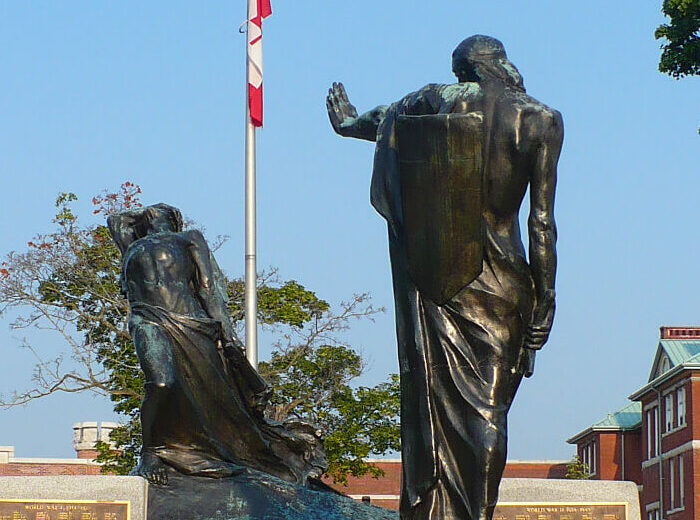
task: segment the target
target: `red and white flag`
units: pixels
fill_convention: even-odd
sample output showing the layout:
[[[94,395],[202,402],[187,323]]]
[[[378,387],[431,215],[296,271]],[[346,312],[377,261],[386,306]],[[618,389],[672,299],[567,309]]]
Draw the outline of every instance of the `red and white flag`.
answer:
[[[263,98],[262,75],[262,21],[272,14],[270,0],[248,0],[248,14],[247,35],[248,99],[250,116],[252,124],[257,127],[261,127],[263,123]]]

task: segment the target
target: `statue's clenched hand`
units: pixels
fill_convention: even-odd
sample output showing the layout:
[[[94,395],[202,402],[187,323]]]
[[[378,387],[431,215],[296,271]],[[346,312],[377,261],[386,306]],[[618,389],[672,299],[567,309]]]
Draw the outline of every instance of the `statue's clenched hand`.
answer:
[[[547,290],[543,298],[536,305],[532,322],[529,326],[526,333],[524,344],[525,347],[532,350],[538,350],[542,348],[548,339],[552,327],[555,310],[555,294],[553,290]]]
[[[333,83],[333,87],[329,89],[326,102],[329,118],[335,132],[342,136],[348,136],[348,131],[351,127],[353,122],[357,119],[358,113],[356,109],[350,102],[344,87],[342,83]]]

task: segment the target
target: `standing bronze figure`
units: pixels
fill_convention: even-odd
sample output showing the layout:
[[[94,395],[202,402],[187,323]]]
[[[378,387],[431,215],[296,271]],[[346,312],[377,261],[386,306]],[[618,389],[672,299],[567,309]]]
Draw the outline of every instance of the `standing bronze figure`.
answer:
[[[110,233],[121,251],[123,264],[122,285],[130,306],[129,328],[146,381],[141,411],[143,446],[140,462],[135,472],[155,484],[167,484],[169,467],[183,474],[220,478],[236,475],[251,467],[295,484],[306,485],[309,477],[318,479],[326,467],[320,441],[313,428],[302,423],[279,424],[266,421],[264,411],[270,391],[266,383],[249,364],[236,337],[228,314],[225,281],[203,236],[198,230],[183,231],[180,211],[164,203],[109,216],[108,223]]]
[[[404,520],[491,520],[498,496],[498,488],[506,460],[507,438],[507,413],[523,376],[532,375],[535,354],[547,341],[553,321],[556,260],[556,229],[553,212],[557,164],[563,137],[561,114],[526,95],[521,74],[507,58],[501,41],[478,34],[463,41],[454,51],[451,64],[459,83],[448,85],[431,84],[387,107],[381,106],[360,116],[349,101],[342,84],[333,84],[327,99],[328,115],[337,134],[377,142],[371,189],[371,203],[388,222],[401,379],[403,484],[400,511]],[[529,265],[521,239],[518,213],[529,184],[530,188]]]

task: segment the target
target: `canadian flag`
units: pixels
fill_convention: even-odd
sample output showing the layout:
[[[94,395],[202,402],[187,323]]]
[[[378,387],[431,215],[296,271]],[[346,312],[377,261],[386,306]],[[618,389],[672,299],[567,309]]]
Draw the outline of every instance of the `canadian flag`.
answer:
[[[252,124],[257,127],[261,127],[263,123],[263,117],[262,56],[262,21],[272,14],[270,0],[248,0],[247,48],[247,57],[248,99],[250,116]]]

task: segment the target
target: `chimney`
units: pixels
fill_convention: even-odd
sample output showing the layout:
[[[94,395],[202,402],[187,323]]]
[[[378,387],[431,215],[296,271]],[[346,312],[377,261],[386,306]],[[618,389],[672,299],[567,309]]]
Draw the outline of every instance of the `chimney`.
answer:
[[[14,458],[14,446],[0,446],[0,464],[5,464],[9,463],[11,458]]]
[[[115,449],[116,447],[113,442],[110,438],[110,434],[113,430],[119,426],[119,424],[114,422],[107,422],[105,421],[100,424],[99,436],[99,440],[106,443],[110,445],[112,449]]]
[[[109,436],[111,432],[118,426],[118,423],[105,421],[100,423],[91,421],[76,423],[73,426],[74,435],[73,436],[73,446],[79,459],[93,459],[97,457],[98,453],[96,449],[96,444],[98,440],[106,443],[111,443]]]
[[[98,423],[90,421],[89,422],[75,423],[73,426],[74,434],[73,445],[79,459],[93,459],[98,455],[95,449],[95,445],[98,439]]]
[[[680,327],[662,326],[660,329],[660,340],[700,340],[700,327],[687,326],[685,327]]]

